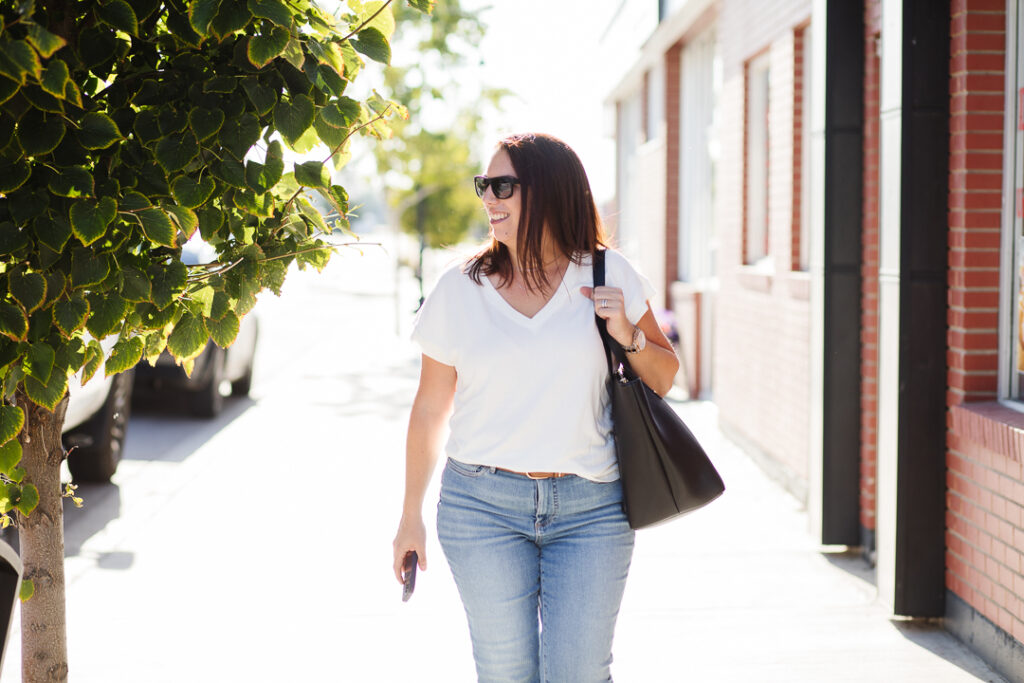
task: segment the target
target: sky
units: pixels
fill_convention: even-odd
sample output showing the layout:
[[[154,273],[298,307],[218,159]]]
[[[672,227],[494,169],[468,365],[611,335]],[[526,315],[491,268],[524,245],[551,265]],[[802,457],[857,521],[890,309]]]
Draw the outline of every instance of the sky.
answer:
[[[486,85],[512,90],[517,97],[507,99],[504,112],[486,115],[485,123],[489,139],[480,157],[487,159],[494,144],[501,136],[516,132],[545,132],[561,138],[577,152],[587,170],[596,199],[601,202],[614,196],[614,113],[602,103],[618,78],[619,57],[600,42],[622,0],[463,0],[463,8],[479,11],[488,28],[481,45],[482,63],[476,73]]]

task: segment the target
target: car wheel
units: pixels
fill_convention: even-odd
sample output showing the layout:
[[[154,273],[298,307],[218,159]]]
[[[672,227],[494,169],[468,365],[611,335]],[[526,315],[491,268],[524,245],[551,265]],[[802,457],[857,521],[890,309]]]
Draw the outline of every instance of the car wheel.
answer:
[[[193,392],[191,405],[192,413],[199,417],[212,418],[220,413],[224,405],[224,397],[220,390],[220,386],[224,380],[225,358],[225,350],[212,346],[207,352],[215,355],[210,360],[210,367],[208,380],[197,390]]]
[[[68,457],[68,467],[74,479],[89,482],[109,482],[114,474],[121,459],[126,429],[129,418],[134,371],[129,370],[114,376],[109,394],[99,412],[70,434],[67,441],[75,446]]]
[[[253,361],[251,358],[243,376],[239,378],[231,383],[231,396],[247,397],[251,391],[253,371]]]

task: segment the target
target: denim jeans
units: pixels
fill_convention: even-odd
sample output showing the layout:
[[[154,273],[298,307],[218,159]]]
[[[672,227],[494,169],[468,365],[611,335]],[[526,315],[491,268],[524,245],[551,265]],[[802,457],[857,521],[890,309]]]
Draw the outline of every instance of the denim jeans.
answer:
[[[450,459],[443,473],[437,523],[438,535],[466,610],[478,676],[481,682],[555,682],[559,683],[611,681],[610,668],[614,629],[632,556],[634,536],[623,513],[621,483],[597,483],[575,476],[537,480],[489,467],[468,465]]]

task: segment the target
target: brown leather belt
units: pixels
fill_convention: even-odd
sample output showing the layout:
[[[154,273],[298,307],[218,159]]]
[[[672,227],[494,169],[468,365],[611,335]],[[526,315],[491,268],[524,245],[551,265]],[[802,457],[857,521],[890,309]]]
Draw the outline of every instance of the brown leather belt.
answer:
[[[559,478],[571,475],[567,473],[549,472],[520,472],[498,467],[494,469],[501,471],[527,477],[528,478],[536,480],[551,478]]]

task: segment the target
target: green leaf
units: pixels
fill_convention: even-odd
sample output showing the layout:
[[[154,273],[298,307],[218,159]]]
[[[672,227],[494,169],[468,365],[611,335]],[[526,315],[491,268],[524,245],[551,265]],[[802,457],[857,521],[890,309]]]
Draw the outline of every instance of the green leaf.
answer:
[[[229,311],[219,320],[206,319],[206,323],[210,336],[216,344],[222,348],[227,348],[236,338],[240,328],[240,321],[237,315],[233,311]]]
[[[187,298],[190,310],[197,316],[201,315],[204,318],[210,318],[216,292],[211,286],[207,285],[189,292]]]
[[[358,51],[375,61],[386,64],[390,64],[391,52],[387,38],[377,28],[369,27],[360,31],[352,42],[352,46]]]
[[[151,278],[152,284],[153,304],[161,311],[169,306],[184,290],[187,278],[187,267],[179,261],[175,260],[164,266],[153,266],[147,271]]]
[[[316,113],[314,104],[312,99],[305,95],[298,95],[292,98],[290,102],[280,101],[274,106],[274,125],[289,144],[293,145],[312,124]]]
[[[251,64],[261,69],[283,53],[290,39],[290,34],[288,30],[279,26],[274,26],[268,34],[250,37],[247,47],[247,57]]]
[[[138,36],[138,20],[134,11],[130,5],[124,0],[109,0],[105,3],[98,5],[97,10],[100,19],[105,23],[114,28],[134,36]]]
[[[64,373],[56,372],[51,374],[48,382],[43,383],[31,376],[26,376],[23,382],[24,389],[30,400],[34,403],[52,412],[63,397],[67,391],[68,379]]]
[[[300,252],[296,254],[296,260],[300,267],[306,265],[310,265],[320,272],[326,267],[334,250],[333,248],[317,240],[317,244],[323,247],[313,250],[308,250]]]
[[[65,95],[66,84],[70,78],[69,70],[65,62],[58,59],[54,59],[48,65],[43,74],[40,84],[43,90],[55,97],[63,99]]]
[[[16,437],[20,432],[24,425],[24,414],[21,408],[3,403],[0,407],[0,444],[5,444]]]
[[[314,161],[309,161],[299,164],[295,164],[295,179],[300,185],[310,187],[329,187],[331,178],[329,171],[322,162]]]
[[[394,32],[396,25],[394,14],[391,6],[387,7],[382,11],[378,11],[386,3],[382,0],[374,0],[364,4],[360,13],[360,23],[373,16],[373,18],[366,26],[378,29],[386,39],[390,40]]]
[[[358,120],[362,111],[362,107],[358,101],[348,97],[340,97],[336,100],[328,104],[321,108],[320,114],[326,124],[336,128],[347,128]]]
[[[49,213],[36,218],[33,222],[33,227],[36,235],[40,242],[55,252],[60,252],[72,235],[72,231],[68,222],[62,217],[55,217]]]
[[[156,244],[169,247],[176,247],[175,236],[175,229],[170,219],[164,210],[157,208],[151,208],[140,211],[136,214],[140,220],[143,232],[150,241]]]
[[[84,326],[89,313],[89,306],[84,297],[77,293],[71,297],[58,300],[53,306],[54,322],[64,337],[69,337]]]
[[[305,59],[302,43],[292,37],[288,43],[283,54],[283,58],[297,70],[302,70]]]
[[[46,275],[46,300],[44,306],[50,306],[58,299],[63,296],[67,283],[64,272],[52,271]]]
[[[86,347],[85,354],[85,361],[82,367],[80,378],[80,383],[84,386],[96,373],[104,359],[104,350],[98,341],[94,340],[90,340]]]
[[[21,84],[10,79],[4,76],[0,75],[0,104],[7,102],[12,96],[20,90]]]
[[[74,198],[94,195],[94,182],[91,170],[83,166],[62,167],[59,173],[53,175],[48,182],[48,188],[50,192],[59,196]]]
[[[10,193],[22,186],[29,178],[31,174],[31,168],[24,158],[20,158],[13,160],[0,156],[0,193]]]
[[[77,107],[82,108],[83,105],[80,91],[77,85],[71,80],[65,81],[64,93],[63,95],[64,99]]]
[[[50,153],[59,145],[65,134],[66,128],[63,120],[58,116],[47,116],[38,110],[34,109],[21,118],[17,128],[17,137],[22,149],[27,156],[40,156]]]
[[[321,214],[309,201],[306,197],[300,195],[297,199],[295,204],[301,215],[305,217],[310,223],[323,233],[327,233],[331,232],[330,228],[325,223]]]
[[[144,109],[138,113],[133,124],[133,132],[141,144],[148,146],[159,139],[163,136],[159,124],[159,114],[157,109]]]
[[[241,163],[233,159],[228,158],[219,162],[215,162],[210,168],[211,172],[216,178],[233,187],[240,188],[246,187],[246,183],[245,170]]]
[[[46,292],[46,280],[44,276],[35,272],[26,273],[12,273],[9,278],[8,287],[12,296],[28,313],[32,313],[45,302]]]
[[[110,263],[108,257],[104,254],[95,254],[92,250],[82,249],[75,249],[72,254],[71,285],[73,289],[82,289],[99,283],[106,279],[110,272]]]
[[[259,139],[261,132],[261,127],[259,121],[254,115],[247,113],[239,117],[233,117],[226,120],[221,128],[218,137],[222,145],[237,159],[242,160],[250,149]]]
[[[73,203],[70,210],[70,220],[73,233],[82,243],[86,247],[99,239],[106,233],[107,228],[117,215],[117,204],[115,200],[109,197],[104,197],[95,202],[89,199],[78,200]]]
[[[21,94],[35,107],[43,111],[61,114],[64,112],[63,102],[47,92],[40,87],[34,84],[28,83],[21,90]]]
[[[167,348],[175,358],[179,362],[195,358],[203,349],[209,337],[209,333],[202,319],[189,312],[185,312],[176,324],[167,341]]]
[[[38,55],[27,42],[19,40],[0,42],[0,74],[6,76],[21,85],[25,84],[27,76],[31,75],[37,80],[41,77],[42,67]]]
[[[15,506],[24,516],[28,516],[35,508],[39,502],[39,496],[37,488],[32,483],[27,483],[22,486],[20,499]],[[54,409],[50,408],[51,412]]]
[[[123,137],[115,122],[106,114],[91,112],[86,114],[81,118],[77,135],[79,143],[86,149],[90,150],[105,149]]]
[[[228,2],[222,2],[220,7],[209,28],[214,34],[222,38],[245,28],[253,16],[245,5],[237,0]]]
[[[158,162],[168,174],[177,171],[186,167],[199,153],[199,145],[195,136],[190,131],[181,135],[165,137],[158,142],[154,152]]]
[[[151,366],[155,366],[159,357],[166,348],[167,336],[163,330],[158,330],[146,336],[145,346],[143,356]]]
[[[186,15],[172,9],[169,12],[165,7],[166,15],[165,21],[168,31],[176,38],[190,47],[199,49],[204,37],[196,33],[193,29]]]
[[[436,0],[406,0],[407,4],[417,10],[428,15],[432,13]]]
[[[128,338],[121,337],[114,346],[105,364],[105,375],[108,376],[125,371],[133,367],[141,360],[145,345],[142,337],[135,336]]]
[[[247,6],[249,10],[254,16],[270,20],[274,23],[286,28],[290,27],[292,20],[292,15],[286,4],[278,0],[248,0]]]
[[[198,226],[198,218],[192,210],[179,206],[171,204],[163,205],[163,208],[171,219],[183,233],[184,232],[189,239]]]
[[[4,301],[0,302],[0,335],[3,335],[15,341],[21,341],[25,339],[28,329],[28,320],[24,311],[20,306]]]
[[[348,135],[348,129],[334,127],[325,123],[319,112],[312,126],[320,140],[332,150],[342,145],[345,141]]]
[[[101,340],[117,330],[123,322],[129,305],[117,292],[107,292],[105,293],[88,293],[87,298],[90,310],[86,325],[87,329],[94,339]]]
[[[219,131],[224,123],[225,117],[224,112],[219,109],[214,109],[194,108],[189,112],[188,119],[189,125],[198,140],[204,140]]]
[[[42,341],[31,345],[30,346],[24,362],[23,367],[27,375],[36,379],[45,385],[49,380],[53,369],[55,357],[55,353],[52,347]]]
[[[26,38],[29,42],[43,58],[49,58],[67,43],[64,39],[51,33],[42,27],[35,23],[23,21],[21,25],[27,25],[27,34]]]
[[[224,216],[222,211],[216,208],[208,207],[197,210],[197,214],[199,219],[199,228],[201,235],[205,240],[210,241],[216,232],[220,229],[224,222]]]
[[[188,10],[189,22],[194,31],[201,36],[207,36],[210,25],[218,10],[222,0],[192,0]]]
[[[142,193],[135,191],[128,191],[121,197],[119,210],[127,212],[136,212],[145,209],[154,207],[153,202]]]
[[[22,603],[26,602],[31,599],[34,594],[34,582],[30,579],[23,579],[19,589],[19,598]]]
[[[197,208],[207,201],[216,189],[216,182],[209,176],[203,176],[198,182],[187,176],[180,176],[171,182],[171,192],[176,202],[183,207],[190,209]]]
[[[138,302],[149,301],[152,296],[152,284],[150,280],[141,270],[129,266],[121,270],[122,281],[121,294],[127,300],[133,302]]]
[[[271,111],[277,100],[277,93],[274,89],[260,83],[258,79],[254,77],[242,80],[242,86],[256,110],[258,114],[263,115]]]
[[[0,446],[0,472],[9,477],[13,469],[17,467],[20,462],[22,455],[22,448],[18,439],[12,439]]]

